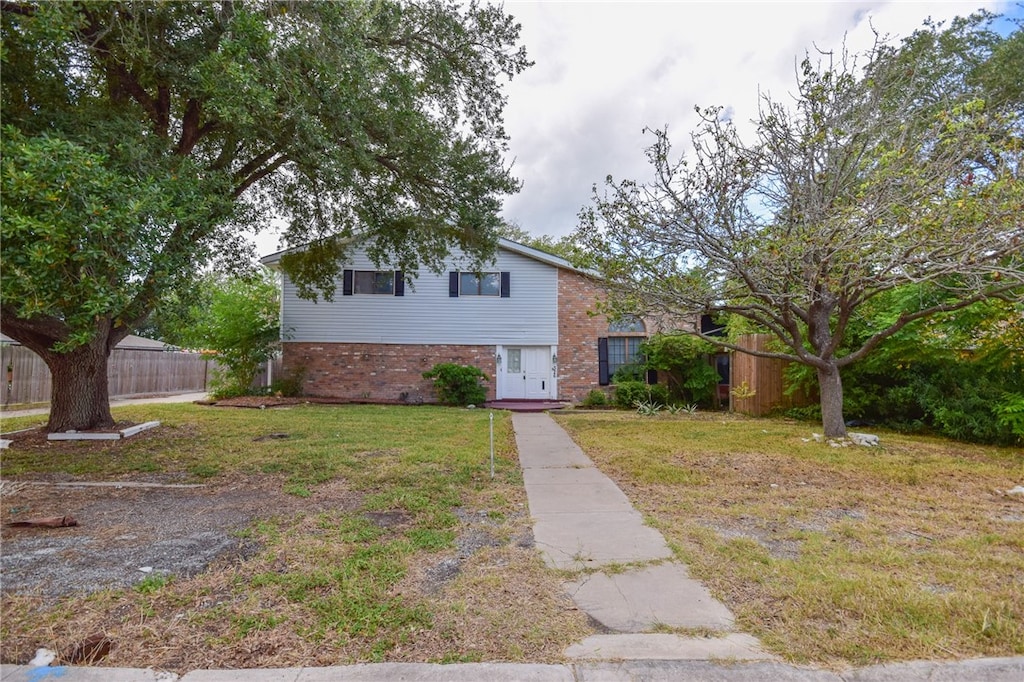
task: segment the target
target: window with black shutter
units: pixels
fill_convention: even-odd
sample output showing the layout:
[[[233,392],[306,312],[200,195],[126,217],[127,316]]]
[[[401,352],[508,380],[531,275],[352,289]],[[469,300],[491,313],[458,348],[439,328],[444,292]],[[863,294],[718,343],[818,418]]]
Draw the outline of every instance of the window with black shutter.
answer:
[[[343,274],[343,296],[362,295],[385,295],[404,296],[404,273],[400,271],[372,271],[344,269]]]

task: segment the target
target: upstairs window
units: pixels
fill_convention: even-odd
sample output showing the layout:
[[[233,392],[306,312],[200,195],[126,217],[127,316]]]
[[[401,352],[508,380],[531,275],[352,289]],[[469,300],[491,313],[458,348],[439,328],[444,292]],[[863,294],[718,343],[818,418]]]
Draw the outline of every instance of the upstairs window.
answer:
[[[363,271],[345,269],[343,273],[343,296],[360,295],[381,295],[404,296],[404,273],[400,271]]]
[[[464,272],[460,274],[460,296],[500,296],[500,273],[495,272],[491,273],[468,273]]]
[[[354,294],[369,294],[394,295],[394,273],[391,271],[354,271]]]
[[[449,297],[470,296],[489,296],[505,298],[510,298],[510,272],[490,272],[486,273],[460,272],[453,271],[449,273]]]

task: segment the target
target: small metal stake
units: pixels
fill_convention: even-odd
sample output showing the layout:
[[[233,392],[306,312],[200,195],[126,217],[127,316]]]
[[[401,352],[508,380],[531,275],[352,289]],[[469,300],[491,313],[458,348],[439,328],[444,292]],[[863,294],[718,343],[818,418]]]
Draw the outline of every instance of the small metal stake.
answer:
[[[494,479],[494,431],[493,426],[494,422],[493,411],[489,415],[490,444],[490,477]]]

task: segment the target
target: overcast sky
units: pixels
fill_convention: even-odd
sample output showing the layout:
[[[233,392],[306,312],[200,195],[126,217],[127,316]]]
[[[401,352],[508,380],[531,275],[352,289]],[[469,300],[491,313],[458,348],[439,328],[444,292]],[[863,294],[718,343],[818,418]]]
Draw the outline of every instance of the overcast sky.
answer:
[[[855,51],[870,47],[874,30],[901,38],[911,34],[929,16],[938,21],[984,8],[997,13],[1021,13],[1020,5],[995,2],[505,2],[505,9],[522,24],[522,38],[535,65],[509,84],[506,123],[514,174],[524,183],[520,193],[507,199],[503,217],[535,235],[563,236],[575,229],[577,212],[591,201],[593,183],[602,184],[609,173],[617,179],[648,179],[650,169],[643,151],[654,139],[642,129],[668,125],[675,149],[680,151],[696,123],[694,106],[719,105],[731,110],[737,124],[751,120],[757,113],[758,89],[783,97],[794,90],[795,67],[808,50],[839,48],[844,42]]]
[[[695,122],[694,106],[723,105],[740,125],[756,115],[759,88],[780,97],[793,91],[795,68],[808,50],[841,48],[843,41],[855,52],[868,48],[873,38],[872,29],[898,38],[908,36],[928,17],[941,21],[982,8],[998,13],[1021,15],[1023,11],[1017,2],[679,2],[529,2],[506,0],[504,9],[522,24],[522,40],[535,64],[507,86],[506,130],[510,137],[508,161],[523,184],[521,192],[505,200],[504,218],[534,234],[561,237],[575,229],[577,212],[591,201],[592,187],[610,174],[616,178],[644,180],[650,176],[644,150],[654,139],[642,129],[668,125],[677,150],[681,150]],[[276,251],[277,237],[265,232],[257,242],[260,256]]]

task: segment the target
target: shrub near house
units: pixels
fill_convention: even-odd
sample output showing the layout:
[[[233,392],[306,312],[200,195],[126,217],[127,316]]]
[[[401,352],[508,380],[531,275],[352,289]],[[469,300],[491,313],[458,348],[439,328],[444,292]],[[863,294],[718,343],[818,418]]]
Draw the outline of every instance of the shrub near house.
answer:
[[[458,365],[453,363],[441,363],[433,367],[430,371],[423,373],[424,378],[433,380],[436,393],[440,402],[447,405],[460,406],[476,405],[486,401],[486,391],[480,382],[488,380],[488,376],[476,367]]]

